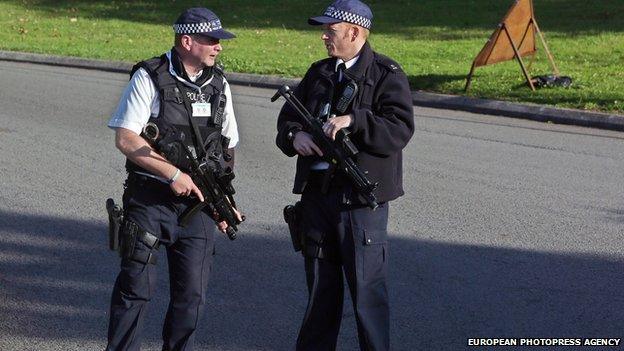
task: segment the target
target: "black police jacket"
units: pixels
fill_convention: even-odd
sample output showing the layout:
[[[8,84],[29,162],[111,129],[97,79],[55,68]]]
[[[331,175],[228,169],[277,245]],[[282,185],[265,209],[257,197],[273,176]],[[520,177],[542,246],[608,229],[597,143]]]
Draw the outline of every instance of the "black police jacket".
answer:
[[[360,56],[355,65],[345,72],[347,78],[354,80],[358,86],[358,92],[349,111],[353,117],[353,124],[349,127],[351,139],[360,151],[355,157],[355,161],[362,170],[368,172],[369,181],[380,183],[375,193],[379,202],[390,201],[404,194],[402,182],[402,150],[407,144],[414,132],[414,120],[411,93],[406,75],[395,61],[373,51],[367,42],[360,51]],[[312,114],[317,116],[323,105],[333,100],[334,81],[336,58],[328,58],[312,64],[302,80],[295,90],[295,94]],[[304,128],[298,117],[290,105],[284,104],[278,118],[276,144],[287,156],[291,157],[297,154],[288,136],[288,132]],[[298,156],[293,193],[300,194],[305,188],[310,170],[310,165],[319,158],[312,156]],[[351,200],[355,203],[363,203],[355,195]]]

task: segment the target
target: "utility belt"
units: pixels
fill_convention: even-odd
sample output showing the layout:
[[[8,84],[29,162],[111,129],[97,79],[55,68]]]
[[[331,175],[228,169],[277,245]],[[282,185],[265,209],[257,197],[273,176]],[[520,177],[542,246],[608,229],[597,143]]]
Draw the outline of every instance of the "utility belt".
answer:
[[[168,184],[152,176],[149,176],[132,171],[128,173],[128,177],[125,186],[132,190],[140,188],[147,189],[151,191],[160,192],[160,195],[164,195],[173,194]]]
[[[308,175],[304,192],[317,192],[323,194],[333,193],[339,195],[338,201],[339,201],[343,209],[353,209],[367,207],[366,202],[355,193],[351,181],[347,176],[340,172],[332,172],[325,170],[311,170]],[[380,205],[386,202],[379,202]]]
[[[306,187],[311,189],[320,191],[323,193],[327,193],[330,189],[332,191],[345,189],[351,186],[349,179],[340,172],[332,172],[328,170],[310,170],[307,179]]]
[[[113,200],[108,198],[106,204],[109,220],[109,248],[113,251],[118,251],[121,259],[130,259],[145,264],[157,264],[157,257],[155,254],[158,250],[160,246],[160,240],[153,234],[146,231],[133,221],[124,217],[123,210],[120,206],[115,204]],[[140,242],[145,248],[137,247]]]

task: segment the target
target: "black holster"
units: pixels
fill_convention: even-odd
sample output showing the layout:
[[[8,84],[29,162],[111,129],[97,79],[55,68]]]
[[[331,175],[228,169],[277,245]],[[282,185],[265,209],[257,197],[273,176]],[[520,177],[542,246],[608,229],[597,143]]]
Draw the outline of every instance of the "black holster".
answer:
[[[146,264],[157,264],[157,257],[155,253],[158,249],[160,245],[160,240],[154,235],[144,230],[131,220],[126,219],[123,223],[120,238],[119,252],[121,257],[124,259],[129,259]],[[139,241],[147,247],[147,250],[143,249],[138,250],[137,247]]]
[[[121,226],[123,222],[123,211],[121,206],[115,204],[113,198],[106,199],[106,208],[108,213],[109,225],[109,233],[108,237],[109,241],[109,249],[116,252],[119,248],[119,239]]]
[[[154,254],[158,249],[160,245],[158,237],[146,231],[130,220],[124,218],[123,210],[121,206],[115,204],[113,199],[108,198],[106,202],[106,206],[109,218],[109,249],[113,251],[119,251],[119,256],[125,259],[130,259],[147,264],[156,264],[158,258]],[[136,246],[139,241],[147,247],[147,250],[143,249],[137,250]]]
[[[302,203],[298,202],[293,205],[289,205],[285,207],[283,211],[284,219],[288,226],[293,246],[295,252],[301,251],[305,244],[305,237],[301,228],[301,204]]]

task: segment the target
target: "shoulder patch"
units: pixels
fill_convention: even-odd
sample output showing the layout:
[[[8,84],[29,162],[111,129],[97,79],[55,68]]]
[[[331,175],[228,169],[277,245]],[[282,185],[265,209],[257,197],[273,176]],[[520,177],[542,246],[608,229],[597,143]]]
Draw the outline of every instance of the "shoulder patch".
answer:
[[[376,61],[377,62],[383,67],[387,69],[388,71],[393,72],[403,72],[402,68],[401,67],[398,63],[391,59],[385,56],[377,54]]]

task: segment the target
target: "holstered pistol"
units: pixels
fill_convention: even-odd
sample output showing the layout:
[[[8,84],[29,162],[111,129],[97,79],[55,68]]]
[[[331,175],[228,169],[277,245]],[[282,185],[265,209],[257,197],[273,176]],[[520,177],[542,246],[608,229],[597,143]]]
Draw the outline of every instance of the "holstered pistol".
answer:
[[[303,237],[301,229],[301,213],[300,215],[301,205],[299,201],[294,205],[290,205],[286,206],[283,210],[284,219],[288,226],[293,246],[295,252],[301,251],[303,244]]]
[[[109,249],[116,252],[119,248],[120,238],[120,232],[121,226],[123,222],[123,211],[121,206],[115,204],[113,199],[110,198],[106,200],[106,209],[108,213],[109,225]]]

